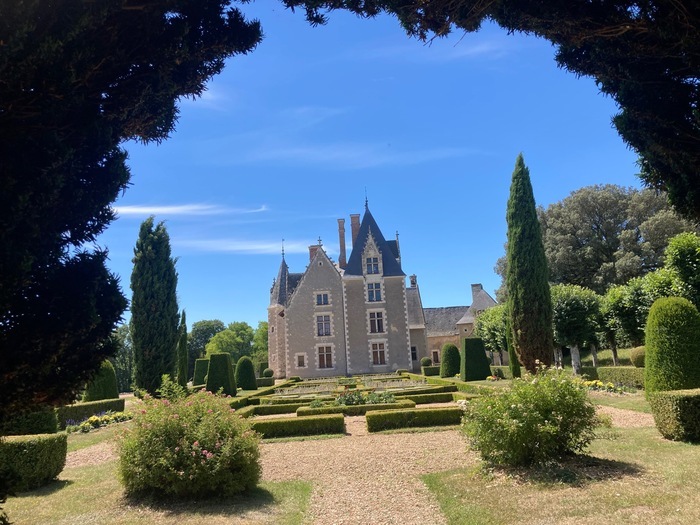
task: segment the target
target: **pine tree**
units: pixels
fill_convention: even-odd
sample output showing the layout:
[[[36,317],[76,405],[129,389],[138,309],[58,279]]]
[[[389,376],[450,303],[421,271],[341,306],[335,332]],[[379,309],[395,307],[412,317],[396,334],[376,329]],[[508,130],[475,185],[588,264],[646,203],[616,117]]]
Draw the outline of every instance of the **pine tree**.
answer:
[[[517,159],[511,185],[506,217],[508,232],[506,288],[508,295],[508,315],[510,323],[513,346],[521,364],[532,373],[536,373],[536,361],[548,366],[552,364],[553,354],[552,308],[548,278],[548,270],[529,172],[520,153]]]
[[[177,348],[177,381],[180,386],[186,387],[188,380],[188,363],[189,359],[188,346],[188,339],[185,310],[182,311],[179,329],[179,336]]]
[[[131,288],[133,292],[131,307],[131,332],[135,363],[135,384],[154,395],[159,387],[162,374],[173,374],[175,368],[179,318],[176,294],[177,278],[175,267],[175,261],[171,256],[169,236],[163,222],[154,227],[154,217],[150,217],[142,223],[134,252],[134,266],[131,278]]]

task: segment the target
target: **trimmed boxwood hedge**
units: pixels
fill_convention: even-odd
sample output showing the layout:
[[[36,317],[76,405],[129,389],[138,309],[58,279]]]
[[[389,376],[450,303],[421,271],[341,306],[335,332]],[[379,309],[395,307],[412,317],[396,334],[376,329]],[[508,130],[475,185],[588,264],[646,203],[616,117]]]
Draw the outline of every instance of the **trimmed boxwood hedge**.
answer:
[[[391,390],[391,393],[397,396],[402,396],[437,393],[458,391],[456,385],[427,385],[424,387],[420,387],[416,388],[414,387],[403,389]]]
[[[416,403],[410,400],[401,400],[393,403],[385,403],[354,405],[349,405],[331,406],[314,408],[307,406],[299,407],[296,411],[297,416],[302,417],[324,414],[332,414],[339,413],[350,416],[365,415],[367,412],[379,410],[415,408]]]
[[[417,404],[440,403],[453,402],[453,392],[435,392],[437,393],[417,394],[412,394],[397,396],[398,399],[406,399],[414,401],[416,405]]]
[[[105,360],[101,364],[100,368],[92,381],[88,383],[85,391],[82,397],[82,401],[85,402],[119,398],[119,392],[116,374],[113,364],[109,360]]]
[[[273,386],[275,385],[275,381],[274,377],[260,377],[256,379],[256,381],[258,388],[263,387],[268,387]]]
[[[67,451],[67,434],[63,433],[43,434],[28,436],[9,436],[0,440],[0,477],[10,481],[9,491],[14,492],[21,492],[34,489],[45,485],[58,476],[65,466]]]
[[[11,418],[0,423],[0,436],[15,435],[25,435],[48,434],[54,433],[58,431],[58,421],[56,413],[53,407],[45,407],[38,410],[18,414]]]
[[[433,365],[431,366],[423,366],[421,367],[421,371],[423,376],[439,376],[440,372],[440,366],[438,365]]]
[[[693,389],[689,390],[661,391],[649,393],[648,400],[651,407],[657,429],[665,438],[677,441],[700,442],[700,389]]]
[[[597,368],[590,366],[592,367],[586,367],[582,366],[580,369],[580,372],[582,376],[586,376],[589,380],[596,380],[600,379],[598,373]]]
[[[210,355],[206,384],[206,390],[216,393],[222,388],[225,395],[236,396],[237,390],[233,367],[230,354],[224,353],[216,353]]]
[[[474,381],[486,379],[491,373],[490,363],[487,356],[483,339],[475,337],[469,337],[464,340],[464,345],[461,356],[460,377],[461,381]]]
[[[341,434],[345,432],[344,417],[342,414],[327,414],[300,418],[296,417],[286,418],[280,418],[261,420],[255,420],[251,422],[251,427],[265,438],[285,437],[309,435],[336,434]]]
[[[460,424],[463,413],[461,407],[448,407],[446,408],[433,408],[379,411],[367,413],[366,417],[368,432],[375,432],[392,429],[415,427],[425,427],[451,425],[456,425]]]
[[[204,385],[206,376],[207,376],[209,364],[209,358],[200,358],[195,360],[193,380],[193,385]]]
[[[490,387],[474,385],[469,383],[463,382],[458,379],[434,377],[426,377],[416,374],[410,373],[406,375],[411,379],[416,380],[424,380],[426,383],[434,385],[440,385],[453,387],[462,392],[475,393],[491,392],[492,388]]]
[[[640,389],[644,388],[644,368],[638,368],[631,366],[618,366],[616,367],[599,367],[597,370],[599,380],[605,383],[610,382],[617,385],[621,385]]]
[[[454,392],[452,393],[453,399],[453,401],[474,399],[480,397],[480,394],[469,393],[465,392]]]
[[[57,408],[56,411],[58,419],[58,423],[61,430],[65,429],[67,421],[80,422],[94,415],[110,411],[115,412],[123,412],[125,405],[125,399],[111,399],[105,400],[78,403]]]

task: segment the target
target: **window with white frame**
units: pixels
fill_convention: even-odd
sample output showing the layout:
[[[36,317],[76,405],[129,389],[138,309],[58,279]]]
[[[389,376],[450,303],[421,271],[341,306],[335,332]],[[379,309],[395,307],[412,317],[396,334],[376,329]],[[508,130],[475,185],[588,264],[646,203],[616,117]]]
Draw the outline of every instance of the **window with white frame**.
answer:
[[[316,294],[316,305],[318,306],[325,305],[329,305],[329,294],[326,292],[320,292]]]
[[[370,329],[370,333],[384,333],[384,321],[383,312],[370,312],[369,315]]]
[[[330,315],[316,315],[317,333],[318,336],[331,336],[331,326]]]
[[[378,257],[366,257],[366,274],[379,274],[379,262]]]
[[[371,344],[372,352],[372,362],[374,366],[381,365],[386,365],[386,356],[385,343],[376,342]]]
[[[367,298],[368,302],[378,302],[382,301],[381,287],[381,283],[368,283],[367,286]]]
[[[317,346],[318,358],[318,369],[328,369],[333,368],[332,355],[332,346]]]

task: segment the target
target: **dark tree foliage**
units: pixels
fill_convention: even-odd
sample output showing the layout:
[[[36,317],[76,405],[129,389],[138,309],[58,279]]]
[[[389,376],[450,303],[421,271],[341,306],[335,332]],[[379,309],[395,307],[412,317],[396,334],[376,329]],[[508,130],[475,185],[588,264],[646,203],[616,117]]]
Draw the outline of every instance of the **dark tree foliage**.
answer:
[[[176,292],[177,284],[177,274],[175,268],[175,261],[171,256],[169,236],[163,222],[154,227],[154,217],[150,217],[142,223],[134,252],[134,266],[131,278],[132,300],[130,330],[134,352],[135,374],[135,383],[137,387],[142,388],[154,395],[160,386],[162,374],[173,375],[175,370],[179,320]]]
[[[178,332],[177,355],[177,381],[180,386],[186,387],[189,378],[188,371],[188,364],[189,358],[187,345],[188,339],[185,311],[183,309],[181,316]]]
[[[512,336],[512,343],[522,365],[531,373],[536,373],[537,369],[536,361],[548,366],[552,363],[553,353],[552,310],[547,265],[528,168],[524,164],[523,156],[519,154],[513,174],[506,215],[508,243],[506,285],[508,296],[508,314]]]
[[[113,347],[105,342],[127,306],[116,278],[105,269],[105,252],[92,244],[113,218],[111,204],[128,185],[129,173],[121,143],[132,138],[144,142],[164,140],[175,126],[178,98],[200,96],[208,79],[221,70],[227,57],[252,50],[262,37],[258,22],[249,22],[226,0],[104,0],[93,2],[70,0],[0,0],[0,399],[0,416],[40,403],[69,403],[106,357],[114,353]]]
[[[326,10],[345,9],[364,16],[374,16],[382,12],[394,14],[409,34],[424,39],[448,34],[453,28],[470,32],[478,31],[484,20],[493,20],[508,31],[535,35],[545,38],[555,45],[557,64],[577,75],[593,77],[601,91],[615,99],[621,112],[613,118],[613,123],[624,140],[640,154],[641,179],[651,187],[667,191],[670,199],[679,212],[689,217],[700,218],[700,63],[700,3],[695,0],[605,0],[593,1],[571,0],[322,0],[282,0],[287,6],[305,8],[310,23],[323,23]]]
[[[117,347],[116,353],[112,360],[117,378],[118,388],[120,392],[128,392],[132,390],[134,362],[133,349],[129,328],[129,324],[121,324],[115,331],[112,336],[116,343]]]
[[[195,361],[205,355],[205,347],[212,337],[218,333],[225,330],[227,328],[221,320],[204,320],[193,323],[191,330],[188,336],[188,351],[189,355],[188,370],[194,370]]]

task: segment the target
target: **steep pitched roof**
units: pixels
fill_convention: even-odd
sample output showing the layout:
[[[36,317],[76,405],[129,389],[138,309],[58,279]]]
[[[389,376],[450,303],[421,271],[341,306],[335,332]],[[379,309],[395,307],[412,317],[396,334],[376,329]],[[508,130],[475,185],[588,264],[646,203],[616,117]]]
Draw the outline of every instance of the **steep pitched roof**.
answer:
[[[406,292],[407,312],[409,328],[424,328],[426,324],[422,306],[422,303],[418,287],[412,287],[410,288],[406,288]]]
[[[352,275],[363,276],[363,254],[364,248],[369,239],[370,233],[373,238],[382,256],[383,276],[405,276],[398,261],[391,247],[384,237],[369,209],[365,206],[365,211],[356,240],[353,244],[353,248],[345,270],[344,275]]]
[[[304,275],[300,273],[290,273],[287,264],[283,256],[277,276],[271,290],[270,304],[286,306],[301,278]]]
[[[478,288],[472,288],[473,297],[472,298],[472,304],[462,318],[457,321],[457,324],[473,324],[478,314],[487,309],[496,305],[498,303],[479,285],[473,285]]]
[[[459,320],[465,315],[469,308],[468,306],[454,306],[450,307],[426,308],[423,309],[425,320],[426,332],[428,336],[441,335],[454,335],[458,333],[456,325]]]

